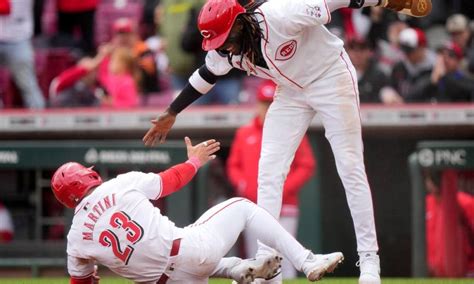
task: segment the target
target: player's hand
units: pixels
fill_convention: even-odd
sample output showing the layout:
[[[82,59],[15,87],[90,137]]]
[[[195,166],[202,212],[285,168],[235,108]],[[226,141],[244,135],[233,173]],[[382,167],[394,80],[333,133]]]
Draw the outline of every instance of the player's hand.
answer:
[[[215,152],[217,152],[220,148],[220,142],[218,142],[214,139],[207,140],[194,146],[193,146],[191,141],[189,137],[184,138],[187,149],[188,159],[193,157],[198,158],[202,166],[207,162],[216,158]]]
[[[146,146],[154,146],[158,140],[160,144],[165,142],[167,134],[173,125],[176,119],[176,114],[172,113],[168,108],[164,113],[160,114],[157,119],[151,120],[152,126],[145,135],[142,140]]]

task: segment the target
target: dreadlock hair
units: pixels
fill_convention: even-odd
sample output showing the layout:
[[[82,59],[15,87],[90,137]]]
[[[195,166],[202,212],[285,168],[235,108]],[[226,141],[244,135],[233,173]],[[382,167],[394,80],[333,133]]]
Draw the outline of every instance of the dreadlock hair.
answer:
[[[259,25],[259,22],[255,16],[255,15],[260,13],[255,11],[259,6],[265,2],[264,0],[256,0],[244,1],[240,0],[239,2],[248,2],[246,3],[241,3],[244,7],[247,12],[238,16],[236,21],[238,21],[243,25],[242,34],[240,38],[241,54],[240,67],[242,67],[243,57],[246,56],[250,61],[253,65],[261,64],[266,65],[263,56],[260,45],[261,40],[267,40],[264,37],[263,32]]]
[[[253,11],[266,1],[267,0],[238,0],[238,3],[248,11]]]

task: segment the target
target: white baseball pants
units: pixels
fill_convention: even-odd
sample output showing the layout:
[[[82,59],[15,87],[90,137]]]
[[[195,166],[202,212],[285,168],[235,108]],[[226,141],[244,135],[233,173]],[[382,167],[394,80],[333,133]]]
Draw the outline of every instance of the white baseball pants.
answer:
[[[240,233],[245,229],[257,234],[258,238],[270,246],[276,249],[299,270],[311,251],[306,249],[278,223],[276,219],[267,212],[249,200],[242,198],[232,198],[209,209],[193,224],[183,229],[177,228],[177,234],[182,237],[180,249],[178,255],[171,258],[167,273],[169,277],[167,284],[186,283],[207,283],[210,275],[223,276],[238,262],[237,258],[223,258],[235,243]]]
[[[258,236],[255,231],[251,231],[246,229],[244,232],[245,247],[246,255],[249,258],[254,257],[257,252],[257,242]],[[283,228],[293,236],[296,237],[298,226],[299,216],[282,216],[278,219]],[[282,273],[283,279],[292,279],[297,277],[297,271],[288,259],[283,258],[281,271]]]
[[[259,164],[258,189],[258,204],[278,219],[281,209],[283,185],[298,146],[309,125],[316,113],[320,114],[325,131],[325,136],[329,141],[335,158],[337,170],[344,186],[356,233],[358,251],[378,251],[371,193],[365,171],[358,93],[357,78],[355,70],[346,52],[342,52],[339,58],[328,69],[323,75],[308,87],[298,92],[283,86],[278,87],[274,101],[270,107],[264,123],[262,147]]]

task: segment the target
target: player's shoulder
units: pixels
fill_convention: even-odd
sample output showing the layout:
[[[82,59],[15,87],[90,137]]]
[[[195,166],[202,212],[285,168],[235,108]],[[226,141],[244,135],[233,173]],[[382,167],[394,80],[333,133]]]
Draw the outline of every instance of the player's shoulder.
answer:
[[[142,172],[136,171],[131,171],[117,175],[116,180],[119,181],[130,180],[134,180],[141,177],[146,176],[146,174]]]
[[[256,17],[264,23],[264,25],[268,26],[272,29],[280,33],[284,32],[287,28],[288,23],[294,18],[296,14],[294,11],[297,10],[295,6],[298,1],[286,0],[271,0],[262,4],[256,11]]]
[[[274,0],[264,2],[261,6],[259,6],[256,11],[258,13],[262,13],[265,17],[266,18],[274,16],[282,9],[287,5],[287,0],[280,0],[282,1]]]
[[[258,9],[259,11],[264,13],[266,17],[267,16],[271,16],[275,14],[276,13],[284,13],[286,8],[287,12],[289,10],[288,9],[295,6],[295,4],[298,4],[298,1],[290,0],[269,0],[271,1],[267,1],[261,5]]]
[[[276,7],[279,7],[291,4],[295,0],[268,0],[263,3],[263,4],[259,6],[259,9],[264,9]]]

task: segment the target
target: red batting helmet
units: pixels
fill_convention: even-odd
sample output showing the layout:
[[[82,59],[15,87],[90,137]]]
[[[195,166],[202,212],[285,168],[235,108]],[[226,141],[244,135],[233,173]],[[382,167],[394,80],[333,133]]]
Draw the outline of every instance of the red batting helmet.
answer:
[[[96,171],[92,170],[92,167],[87,168],[80,164],[75,162],[68,162],[56,170],[51,180],[52,189],[55,196],[63,205],[70,208],[74,208],[78,203],[87,193],[89,189],[102,183],[102,179]]]
[[[237,0],[208,0],[201,10],[198,19],[198,27],[201,33],[204,38],[202,44],[202,50],[208,51],[216,49],[223,45],[226,40],[237,17],[237,16],[246,12],[245,8],[239,4]]]

